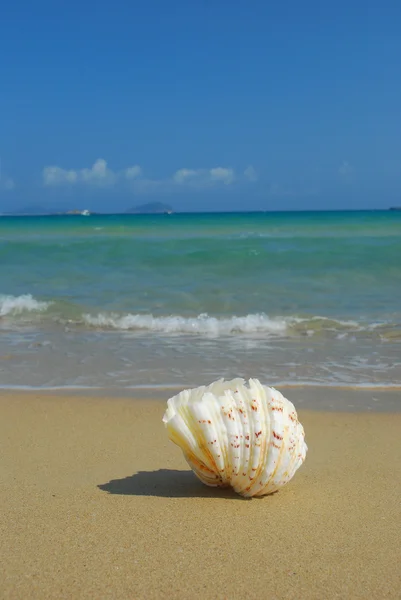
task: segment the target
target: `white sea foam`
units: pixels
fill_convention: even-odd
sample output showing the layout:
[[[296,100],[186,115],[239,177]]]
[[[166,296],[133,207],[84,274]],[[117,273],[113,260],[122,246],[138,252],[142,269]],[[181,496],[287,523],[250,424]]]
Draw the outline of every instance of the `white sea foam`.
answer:
[[[202,314],[196,317],[171,316],[161,317],[156,317],[150,314],[129,314],[122,316],[115,314],[106,314],[100,313],[96,316],[87,314],[83,315],[84,322],[88,325],[95,327],[122,330],[145,330],[163,333],[185,333],[202,334],[216,336],[237,333],[255,333],[259,332],[272,335],[283,335],[287,332],[288,321],[283,318],[270,318],[263,314],[252,314],[242,317],[233,316],[228,318],[221,318],[211,317],[206,314]]]
[[[49,302],[38,301],[30,294],[26,294],[18,296],[6,295],[0,294],[0,317],[18,315],[25,312],[42,312],[46,310],[50,304]]]
[[[151,314],[130,314],[122,315],[115,313],[100,313],[96,315],[86,314],[82,316],[84,324],[101,329],[130,330],[140,330],[171,334],[199,334],[215,336],[234,334],[256,334],[261,333],[274,336],[299,335],[301,332],[310,337],[321,332],[340,332],[340,335],[354,332],[369,331],[371,326],[353,321],[348,321],[319,316],[304,317],[292,316],[285,316],[270,317],[263,313],[249,314],[244,316],[212,317],[205,313],[194,317],[186,317],[178,315],[162,316],[155,316]]]

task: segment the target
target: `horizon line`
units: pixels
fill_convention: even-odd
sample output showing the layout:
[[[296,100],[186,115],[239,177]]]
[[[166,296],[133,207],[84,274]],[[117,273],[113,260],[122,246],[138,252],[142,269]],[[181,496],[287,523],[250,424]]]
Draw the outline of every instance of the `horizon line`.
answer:
[[[331,209],[266,209],[244,210],[195,210],[191,211],[185,210],[175,210],[171,209],[171,212],[163,211],[148,211],[140,212],[122,211],[114,212],[92,211],[89,210],[90,216],[150,216],[170,216],[178,214],[184,215],[195,214],[255,214],[278,213],[326,213],[349,212],[396,212],[401,211],[401,206],[390,206],[386,208],[361,208],[349,209],[345,208]],[[75,217],[84,216],[81,211],[75,213],[63,210],[50,210],[48,211],[34,213],[24,212],[0,212],[0,217],[26,217],[49,216],[68,216]]]

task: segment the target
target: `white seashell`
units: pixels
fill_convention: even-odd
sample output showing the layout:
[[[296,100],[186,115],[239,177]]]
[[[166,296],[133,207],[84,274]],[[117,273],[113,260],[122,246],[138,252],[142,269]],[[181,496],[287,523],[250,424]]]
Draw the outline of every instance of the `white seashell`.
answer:
[[[186,460],[200,480],[209,486],[232,487],[237,493],[247,497],[261,496],[275,492],[289,481],[305,459],[307,448],[304,438],[304,431],[293,404],[278,391],[263,385],[256,379],[249,379],[248,388],[243,378],[229,381],[219,380],[210,385],[183,391],[169,400],[167,409],[163,418],[170,439],[182,449]]]

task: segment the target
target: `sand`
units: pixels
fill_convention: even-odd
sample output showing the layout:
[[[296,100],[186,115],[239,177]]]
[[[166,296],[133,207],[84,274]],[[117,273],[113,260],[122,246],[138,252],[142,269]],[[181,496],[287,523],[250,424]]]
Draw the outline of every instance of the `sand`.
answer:
[[[143,599],[164,598],[269,599],[400,599],[400,512],[401,414],[298,412],[305,429],[309,451],[306,462],[286,488],[273,496],[245,501],[227,491],[205,488],[189,471],[179,449],[167,440],[161,420],[165,403],[114,399],[2,393],[0,397],[0,597],[14,599],[78,598]]]

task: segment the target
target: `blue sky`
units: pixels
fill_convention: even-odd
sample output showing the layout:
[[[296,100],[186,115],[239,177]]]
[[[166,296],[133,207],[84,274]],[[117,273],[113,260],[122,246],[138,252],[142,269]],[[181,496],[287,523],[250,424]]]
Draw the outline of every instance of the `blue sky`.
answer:
[[[0,125],[0,210],[8,210],[31,204],[113,211],[152,201],[167,202],[178,210],[382,208],[401,203],[401,9],[400,0],[335,2],[309,1],[170,0],[61,2],[16,0],[3,3],[0,24],[1,68]]]

